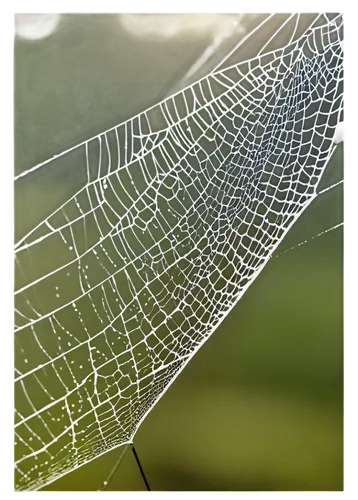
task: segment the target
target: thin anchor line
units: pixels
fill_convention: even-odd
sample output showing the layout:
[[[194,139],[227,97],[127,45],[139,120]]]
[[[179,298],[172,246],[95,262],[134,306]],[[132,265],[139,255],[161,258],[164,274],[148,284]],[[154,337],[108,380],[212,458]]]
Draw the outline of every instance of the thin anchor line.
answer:
[[[108,476],[104,482],[103,483],[102,488],[98,491],[105,491],[111,480],[115,474],[121,463],[126,451],[127,451],[127,447],[125,445],[123,450],[121,450],[121,453],[117,461],[114,466],[111,470]]]
[[[147,489],[147,491],[151,491],[151,489],[150,488],[142,467],[134,446],[133,443],[130,443],[131,448],[132,450],[138,466],[141,473],[142,477]]]

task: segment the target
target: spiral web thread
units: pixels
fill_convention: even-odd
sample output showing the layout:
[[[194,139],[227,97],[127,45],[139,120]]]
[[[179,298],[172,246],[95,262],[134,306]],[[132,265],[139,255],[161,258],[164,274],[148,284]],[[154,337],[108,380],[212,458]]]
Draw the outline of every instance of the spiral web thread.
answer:
[[[230,311],[263,268],[284,235],[317,194],[317,186],[334,148],[333,138],[336,127],[343,117],[342,16],[320,16],[320,23],[283,48],[215,72],[137,116],[65,153],[66,161],[85,173],[83,187],[15,244],[15,268],[19,275],[15,297],[15,443],[16,489],[36,490],[109,450],[131,441],[141,422],[190,359]],[[28,178],[37,167],[19,176]],[[41,168],[49,168],[56,158]]]

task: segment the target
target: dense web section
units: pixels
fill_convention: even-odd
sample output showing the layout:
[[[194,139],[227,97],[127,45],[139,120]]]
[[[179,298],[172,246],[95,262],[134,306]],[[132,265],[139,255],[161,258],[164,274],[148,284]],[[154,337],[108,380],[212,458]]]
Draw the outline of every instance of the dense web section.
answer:
[[[322,15],[320,22],[282,48],[215,72],[135,117],[65,153],[64,158],[84,172],[86,179],[81,188],[16,243],[15,420],[16,489],[37,489],[112,448],[131,441],[139,425],[168,386],[225,317],[266,264],[281,239],[317,194],[317,185],[334,148],[333,139],[337,124],[343,119],[342,18]],[[17,183],[34,174],[35,167],[17,177]],[[55,159],[40,167],[47,169]]]

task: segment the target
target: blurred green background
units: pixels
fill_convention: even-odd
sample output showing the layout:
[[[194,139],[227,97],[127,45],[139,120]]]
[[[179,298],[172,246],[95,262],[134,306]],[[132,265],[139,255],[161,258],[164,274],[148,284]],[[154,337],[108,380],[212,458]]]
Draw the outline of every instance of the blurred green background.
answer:
[[[135,437],[134,442],[151,488],[159,490],[343,490],[343,264],[342,227],[310,240],[317,234],[343,221],[341,184],[317,198],[293,227],[263,271],[234,309],[197,354],[147,417]],[[15,173],[20,172],[87,138],[120,122],[163,98],[207,48],[214,36],[211,30],[168,38],[139,37],[126,31],[116,15],[64,15],[57,29],[50,37],[39,40],[15,39]],[[123,449],[117,448],[47,486],[46,490],[97,490],[102,488]],[[145,487],[131,451],[127,450],[120,464],[106,490],[141,490]],[[343,148],[339,145],[322,180],[321,189],[343,177]],[[16,240],[32,224],[22,216],[30,200],[15,191]],[[51,195],[43,186],[31,187],[31,198],[37,200],[35,218],[51,211]],[[259,21],[260,17],[246,18],[247,27]],[[70,190],[73,179],[64,179]]]

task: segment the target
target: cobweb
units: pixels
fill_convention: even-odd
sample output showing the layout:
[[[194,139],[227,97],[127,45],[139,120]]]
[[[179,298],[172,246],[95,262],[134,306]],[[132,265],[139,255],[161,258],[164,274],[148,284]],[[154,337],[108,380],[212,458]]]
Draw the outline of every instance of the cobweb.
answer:
[[[278,49],[212,73],[173,96],[133,118],[62,154],[63,158],[86,176],[81,188],[16,243],[15,340],[15,444],[16,490],[36,490],[113,448],[131,442],[141,422],[182,369],[223,320],[263,268],[286,233],[317,194],[317,186],[335,146],[333,137],[343,111],[342,16],[323,15],[301,36]],[[16,183],[59,160],[55,157],[17,176]]]

